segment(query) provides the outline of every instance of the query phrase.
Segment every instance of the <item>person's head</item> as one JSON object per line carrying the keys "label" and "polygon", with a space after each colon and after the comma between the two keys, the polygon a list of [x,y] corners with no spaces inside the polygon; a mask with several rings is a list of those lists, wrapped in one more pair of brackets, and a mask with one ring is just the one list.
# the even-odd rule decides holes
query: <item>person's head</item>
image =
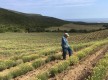
{"label": "person's head", "polygon": [[68,33],[64,33],[64,37],[68,38],[69,36],[69,34]]}

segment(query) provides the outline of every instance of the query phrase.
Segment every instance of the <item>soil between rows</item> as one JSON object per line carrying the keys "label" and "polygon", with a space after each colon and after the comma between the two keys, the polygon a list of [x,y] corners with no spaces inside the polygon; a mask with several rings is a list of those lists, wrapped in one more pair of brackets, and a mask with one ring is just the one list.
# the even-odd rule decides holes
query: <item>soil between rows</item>
{"label": "soil between rows", "polygon": [[[25,75],[22,75],[17,77],[11,80],[27,80],[30,77],[29,74],[32,75],[33,73],[34,75],[36,74],[40,68],[35,70],[31,71],[25,74]],[[47,65],[50,65],[50,63],[52,64],[52,63],[55,63],[56,64],[56,62],[58,63],[57,61],[59,61],[59,62],[63,60],[56,60],[49,63],[48,63],[42,66],[47,66]],[[63,54],[61,52],[57,52],[57,54]],[[77,52],[74,52],[75,55]],[[79,49],[82,50],[83,48]],[[25,76],[27,79],[24,78]],[[42,71],[42,68],[40,72]],[[22,79],[23,77],[24,79]],[[69,57],[66,57],[69,58]],[[49,68],[51,68],[49,67]],[[35,72],[37,72],[35,73]],[[86,46],[87,47],[87,46]],[[84,48],[85,48],[85,47]],[[79,50],[78,50],[79,51]],[[32,61],[31,61],[32,62]],[[48,67],[47,67],[48,68]],[[46,69],[47,70],[47,69]],[[28,76],[27,76],[28,75]]]}
{"label": "soil between rows", "polygon": [[[31,78],[35,77],[37,75],[43,71],[45,71],[48,70],[50,67],[52,67],[53,65],[56,65],[57,63],[62,62],[63,60],[55,60],[55,61],[50,62],[32,71],[31,71],[25,74],[25,75],[22,75],[14,79],[11,80],[31,80]],[[63,77],[62,76],[65,76],[67,71],[62,74],[61,72],[60,76],[58,75],[58,76],[56,76],[55,78],[52,78],[50,80],[62,80]],[[100,56],[104,55],[104,52],[103,51],[104,49],[99,50],[97,53],[99,53],[99,52],[101,53],[101,52],[103,52],[103,54],[100,55]],[[72,68],[73,69],[75,66],[78,67],[78,65],[82,64],[82,62],[72,67],[69,70]],[[65,78],[63,80],[74,80],[74,79],[72,79],[70,78],[70,79],[67,79],[67,78],[65,79]],[[81,79],[75,79],[75,80],[81,80]],[[90,57],[89,55],[87,58]],[[97,58],[96,60],[98,60]],[[97,54],[96,55],[98,56]],[[97,62],[97,61],[94,61]],[[100,58],[98,57],[100,59]],[[59,77],[57,78],[57,77]],[[105,48],[106,49],[106,48]],[[92,55],[91,55],[92,56]],[[82,60],[81,60],[82,61]],[[87,72],[88,73],[88,72]],[[34,80],[34,79],[33,79]]]}
{"label": "soil between rows", "polygon": [[45,71],[49,69],[51,67],[59,62],[62,62],[64,60],[57,60],[47,63],[44,65],[34,70],[29,72],[24,75],[22,75],[12,80],[31,80],[31,76],[33,79],[33,75],[34,77],[43,71]]}
{"label": "soil between rows", "polygon": [[87,78],[87,76],[91,75],[91,73],[94,66],[95,68],[95,65],[100,59],[104,57],[105,54],[108,49],[108,46],[106,46],[104,47],[98,51],[94,54],[90,55],[87,57],[86,58],[86,59],[76,65],[68,67],[70,68],[61,73],[57,75],[53,78],[48,79],[51,80],[85,80],[83,79]]}

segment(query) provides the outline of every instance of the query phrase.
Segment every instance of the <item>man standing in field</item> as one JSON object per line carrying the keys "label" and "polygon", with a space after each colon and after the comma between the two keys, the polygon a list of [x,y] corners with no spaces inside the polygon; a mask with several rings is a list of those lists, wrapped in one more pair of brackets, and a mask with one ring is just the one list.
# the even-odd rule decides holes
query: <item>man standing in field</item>
{"label": "man standing in field", "polygon": [[68,33],[64,33],[63,37],[62,38],[62,43],[61,43],[63,54],[62,54],[64,61],[66,58],[66,54],[68,50],[69,56],[69,58],[72,54],[72,48],[71,50],[69,43],[68,45],[68,40],[69,34]]}

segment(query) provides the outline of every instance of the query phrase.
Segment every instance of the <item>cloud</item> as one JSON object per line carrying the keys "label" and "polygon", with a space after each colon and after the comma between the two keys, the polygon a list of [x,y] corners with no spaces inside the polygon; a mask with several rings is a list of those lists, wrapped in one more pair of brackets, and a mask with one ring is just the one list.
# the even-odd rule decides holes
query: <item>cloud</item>
{"label": "cloud", "polygon": [[0,4],[2,2],[2,4],[13,6],[25,7],[29,6],[34,7],[32,6],[36,7],[34,6],[45,7],[61,7],[74,6],[82,6],[93,5],[91,4],[95,3],[96,0],[5,0],[1,1],[0,0]]}

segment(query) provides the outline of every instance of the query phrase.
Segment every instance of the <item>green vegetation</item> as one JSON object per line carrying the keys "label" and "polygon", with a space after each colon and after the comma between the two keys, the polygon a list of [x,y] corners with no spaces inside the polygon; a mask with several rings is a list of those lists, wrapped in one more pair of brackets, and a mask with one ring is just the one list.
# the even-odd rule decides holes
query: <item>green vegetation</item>
{"label": "green vegetation", "polygon": [[12,79],[12,78],[11,74],[8,74],[7,72],[3,74],[0,74],[0,80],[8,80]]}
{"label": "green vegetation", "polygon": [[[104,31],[99,31],[91,33],[83,34],[70,33],[70,35],[69,42],[73,50],[74,53],[75,51],[75,54],[65,61],[62,61],[61,47],[61,43],[60,43],[63,33],[28,33],[4,33],[0,34],[0,72],[0,80],[8,80],[25,74],[36,69],[38,70],[39,67],[49,64],[51,61],[51,63],[57,60],[58,62],[59,63],[54,63],[54,67],[53,65],[52,67],[47,69],[46,71],[39,75],[38,74],[38,78],[40,78],[44,80],[50,77],[50,76],[54,76],[60,73],[68,68],[68,67],[78,63],[80,60],[90,54],[92,54],[96,52],[98,50],[104,45],[107,45],[108,43],[108,30],[102,30]],[[45,75],[42,75],[43,74]]]}
{"label": "green vegetation", "polygon": [[82,25],[83,24],[76,24],[72,23],[70,24],[66,24],[62,26],[58,27],[50,27],[45,29],[50,32],[50,31],[55,32],[65,32],[78,33],[88,33],[102,30],[107,29],[104,25],[103,27],[103,24],[92,24],[92,23],[88,25],[85,25],[86,23]]}
{"label": "green vegetation", "polygon": [[36,54],[30,54],[32,55],[24,56],[22,58],[23,62],[28,62],[36,59],[37,58],[41,57],[40,56]]}
{"label": "green vegetation", "polygon": [[[61,59],[62,54],[49,55],[48,57],[44,59],[44,58],[42,59],[42,58],[36,59],[34,61],[31,61],[31,62],[21,63],[21,64],[7,70],[5,70],[2,72],[0,74],[8,73],[7,74],[5,74],[5,76],[4,75],[0,75],[1,76],[1,79],[4,79],[5,77],[8,76],[8,78],[10,79],[10,78],[14,78],[16,77],[22,75],[32,70],[37,69],[39,67],[51,61],[58,60]],[[72,62],[72,60],[71,59],[75,59],[74,61],[73,64],[77,63],[78,62],[76,58],[73,58],[73,56],[69,59],[69,62]],[[64,66],[64,67],[62,66],[60,70],[58,70],[60,72],[62,71],[62,69],[66,69],[67,66]],[[23,70],[23,68],[26,68]],[[62,62],[65,63],[65,62]],[[10,75],[10,74],[12,74]],[[85,46],[84,46],[85,47]],[[11,77],[10,77],[11,76]]]}
{"label": "green vegetation", "polygon": [[79,62],[79,58],[76,56],[74,55],[70,57],[69,60],[71,66],[78,63]]}
{"label": "green vegetation", "polygon": [[48,56],[48,57],[45,62],[48,62],[60,59],[62,59],[62,55],[60,54],[56,54],[58,55],[52,55]]}
{"label": "green vegetation", "polygon": [[[32,77],[37,80],[48,80],[49,77],[53,77],[69,68],[69,66],[72,66],[78,63],[84,58],[89,55],[93,54],[97,51],[104,46],[108,44],[108,24],[106,23],[90,23],[76,22],[72,22],[66,21],[51,17],[44,16],[37,14],[28,14],[0,8],[0,80],[10,80],[22,75],[24,75],[29,72],[32,71],[36,70],[38,71],[42,66],[42,68],[46,67],[45,70],[41,72],[37,75],[38,74],[29,77],[32,79]],[[104,79],[106,74],[108,70],[108,54],[106,54],[104,58],[99,61],[93,69],[93,73],[89,76],[87,80],[100,80]],[[69,40],[70,47],[72,47],[73,53],[73,55],[66,60],[62,60],[62,55],[61,50],[62,52],[61,43],[60,44],[62,35],[63,37],[64,32],[70,32],[69,34],[70,36],[68,40]],[[29,32],[41,32],[39,33],[27,33]],[[12,32],[17,32],[15,33],[10,33]],[[20,33],[20,32],[24,32],[25,33]],[[47,68],[48,65],[49,68]],[[57,32],[55,33],[52,32]]]}
{"label": "green vegetation", "polygon": [[39,60],[35,60],[32,64],[33,67],[36,68],[37,68],[45,64],[45,60],[43,59],[37,59]]}
{"label": "green vegetation", "polygon": [[[50,76],[54,76],[59,73],[60,73],[66,69],[67,69],[70,63],[68,61],[64,61],[62,62],[61,62],[58,64],[52,67],[49,71]],[[41,79],[41,78],[40,77],[40,79]]]}
{"label": "green vegetation", "polygon": [[[14,66],[18,66],[19,64],[26,63],[26,62],[32,61],[33,62],[32,65],[34,68],[36,68],[38,67],[41,66],[41,62],[43,66],[45,63],[51,62],[51,61],[58,60],[62,59],[62,54],[56,54],[55,52],[54,54],[49,54],[49,55],[47,55],[48,57],[44,60],[44,59],[41,59],[39,57],[43,58],[42,57],[44,58],[44,55],[41,55],[39,54],[40,55],[32,54],[32,55],[28,55],[26,59],[26,56],[23,56],[18,59],[18,58],[17,59],[14,59],[14,61],[13,61],[13,57],[12,60],[11,59],[8,59],[8,60],[4,61],[1,60],[1,62],[0,62],[0,68],[1,70],[5,70],[6,68],[9,68]],[[80,45],[81,48],[87,47],[86,46],[88,46],[88,44],[91,44],[91,42],[90,43],[85,43],[84,45]],[[76,57],[72,56],[72,60],[71,60],[71,57],[70,60],[71,60],[71,63],[73,59],[74,58],[74,61],[73,64],[75,64],[77,61]],[[77,51],[79,50],[79,46],[78,47],[75,47]],[[9,65],[6,64],[7,61],[10,62]],[[31,58],[31,56],[33,56],[34,55],[35,58]],[[86,45],[84,46],[84,45]],[[73,47],[74,48],[74,47]],[[35,56],[36,56],[36,57]],[[39,58],[39,59],[38,59]],[[36,59],[36,60],[35,59]],[[35,61],[34,61],[35,60]],[[76,60],[76,61],[75,60]],[[44,64],[43,63],[44,63]]]}
{"label": "green vegetation", "polygon": [[106,53],[105,57],[100,60],[94,68],[93,71],[92,75],[88,77],[89,78],[85,80],[104,80],[105,76],[107,72],[108,66],[108,54]]}
{"label": "green vegetation", "polygon": [[0,32],[41,32],[45,31],[46,26],[47,27],[56,26],[60,26],[64,24],[71,23],[67,21],[66,21],[51,17],[44,16],[36,14],[27,14],[23,13],[10,10],[8,10],[0,8]]}
{"label": "green vegetation", "polygon": [[[27,59],[28,57],[26,56],[31,55],[31,57],[29,57],[29,61],[33,59],[32,56],[33,55],[37,55],[38,53],[44,55],[52,54],[56,53],[61,50],[61,48],[60,44],[61,38],[63,34],[64,33],[29,33],[31,34],[25,33],[4,33],[0,34],[0,39],[1,37],[0,44],[0,59],[11,58],[15,58],[12,60],[18,59],[22,59],[22,58],[24,55]],[[94,43],[92,43],[88,44],[87,42],[91,42],[97,40],[105,38],[108,36],[108,30],[102,30],[104,31],[93,32],[95,33],[83,34],[74,34],[70,33],[69,43],[70,43],[75,51],[77,51],[77,49],[81,49],[81,45],[86,46],[87,43],[88,47],[90,45]],[[80,47],[76,49],[75,47]]]}
{"label": "green vegetation", "polygon": [[1,71],[8,68],[12,67],[16,65],[15,61],[11,60],[7,60],[5,61],[0,61],[0,71]]}
{"label": "green vegetation", "polygon": [[[71,57],[67,60],[57,64],[57,65],[54,66],[49,69],[41,74],[40,73],[37,77],[36,75],[37,79],[46,80],[50,77],[53,76],[58,75],[56,74],[60,73],[69,67],[69,65],[72,65],[78,63],[79,61],[80,60],[90,54],[94,52],[95,52],[96,49],[100,49],[98,48],[105,44],[108,44],[108,40],[103,40],[105,41],[101,41],[97,42],[93,45],[82,50],[78,52],[77,51],[77,55]],[[44,76],[44,74],[45,74],[45,75]]]}
{"label": "green vegetation", "polygon": [[1,8],[0,9],[0,33],[9,32],[70,32],[85,33],[91,32],[98,31],[102,30],[107,29],[107,25],[108,25],[107,23],[92,23],[76,22],[72,22],[59,19],[51,17],[44,16],[39,14],[31,14],[23,13],[15,11],[5,9]]}
{"label": "green vegetation", "polygon": [[17,67],[18,68],[13,68],[10,72],[10,73],[12,76],[14,78],[18,76],[22,75],[34,69],[33,68],[31,65],[30,65],[26,63],[27,64],[22,64]]}

